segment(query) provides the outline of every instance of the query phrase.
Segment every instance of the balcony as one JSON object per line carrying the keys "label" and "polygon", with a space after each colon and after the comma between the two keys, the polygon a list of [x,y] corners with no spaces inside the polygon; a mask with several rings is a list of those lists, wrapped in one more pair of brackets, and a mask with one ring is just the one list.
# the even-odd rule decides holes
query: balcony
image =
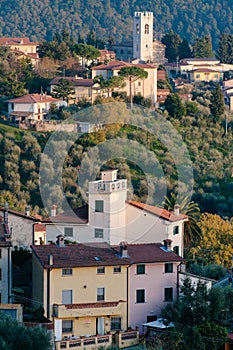
{"label": "balcony", "polygon": [[89,350],[101,348],[108,348],[112,343],[112,335],[110,334],[108,335],[104,335],[85,337],[77,337],[77,339],[71,339],[75,337],[61,341],[55,343],[56,347],[56,350],[64,349],[83,350]]}
{"label": "balcony", "polygon": [[[113,343],[113,334],[107,334],[105,335],[99,335],[87,337],[71,337],[65,340],[60,341],[55,343],[56,347],[56,350],[66,349],[81,350],[95,350],[100,348],[105,349],[109,348]],[[114,336],[115,340],[114,343],[120,348],[124,348],[139,344],[139,332],[134,330],[130,331],[124,332],[117,332]]]}
{"label": "balcony", "polygon": [[83,313],[85,309],[85,316],[103,317],[104,316],[119,315],[123,313],[124,313],[125,303],[126,302],[121,300],[119,301],[105,302],[101,302],[89,303],[60,305],[56,304],[53,305],[53,316],[60,319],[64,318],[75,317],[83,317]]}

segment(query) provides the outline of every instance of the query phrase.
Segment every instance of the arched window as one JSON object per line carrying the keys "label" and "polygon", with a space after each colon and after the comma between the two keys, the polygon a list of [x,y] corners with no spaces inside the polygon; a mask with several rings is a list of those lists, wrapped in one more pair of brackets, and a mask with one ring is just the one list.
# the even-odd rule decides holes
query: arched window
{"label": "arched window", "polygon": [[136,24],[136,34],[139,34],[139,24]]}
{"label": "arched window", "polygon": [[145,34],[149,34],[149,25],[147,24],[145,24]]}

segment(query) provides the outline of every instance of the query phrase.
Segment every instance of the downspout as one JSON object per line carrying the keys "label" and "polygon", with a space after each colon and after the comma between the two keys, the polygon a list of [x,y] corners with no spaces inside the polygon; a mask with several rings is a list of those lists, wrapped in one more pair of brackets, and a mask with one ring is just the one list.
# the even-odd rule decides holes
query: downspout
{"label": "downspout", "polygon": [[180,288],[179,283],[179,276],[180,268],[183,263],[184,262],[180,262],[178,266],[177,267],[177,299],[179,299],[179,286]]}
{"label": "downspout", "polygon": [[8,273],[7,277],[8,283],[8,304],[10,304],[11,294],[11,260],[10,247],[7,248],[8,252]]}
{"label": "downspout", "polygon": [[127,282],[126,286],[127,300],[126,299],[127,306],[126,319],[126,323],[127,329],[128,331],[129,323],[129,294],[128,296],[129,292],[129,267],[131,266],[127,266]]}
{"label": "downspout", "polygon": [[50,319],[50,274],[51,270],[50,267],[47,271],[47,318]]}

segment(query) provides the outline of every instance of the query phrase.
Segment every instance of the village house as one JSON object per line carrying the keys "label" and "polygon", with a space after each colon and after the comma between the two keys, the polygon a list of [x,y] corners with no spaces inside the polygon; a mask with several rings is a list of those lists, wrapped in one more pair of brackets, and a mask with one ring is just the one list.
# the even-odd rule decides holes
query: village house
{"label": "village house", "polygon": [[12,278],[11,275],[12,268],[11,257],[12,250],[11,231],[7,223],[7,220],[6,215],[4,218],[0,217],[0,304],[6,304],[11,303]]}
{"label": "village house", "polygon": [[[108,79],[113,76],[118,76],[121,69],[125,67],[138,67],[144,70],[148,73],[148,77],[145,79],[139,79],[132,83],[132,94],[133,96],[137,95],[141,95],[145,98],[149,98],[152,100],[152,104],[155,105],[157,98],[157,66],[149,64],[136,64],[124,62],[122,61],[114,60],[102,65],[92,67],[92,80],[97,76],[103,76],[104,79]],[[129,97],[130,95],[130,83],[126,78],[126,86],[120,89],[121,92],[126,92]]]}
{"label": "village house", "polygon": [[17,57],[17,58],[21,59],[22,58],[29,58],[31,62],[35,67],[39,61],[39,56],[37,51],[38,49],[39,43],[37,42],[31,42],[29,38],[25,37],[0,37],[0,46],[5,46],[10,48],[12,52],[14,52]]}
{"label": "village house", "polygon": [[7,100],[8,104],[8,117],[10,122],[19,124],[31,125],[35,124],[40,121],[45,121],[46,117],[49,112],[51,105],[58,107],[66,105],[66,102],[52,97],[46,94],[30,94],[15,98]]}
{"label": "village house", "polygon": [[188,220],[187,216],[180,213],[178,204],[174,209],[174,213],[165,209],[131,200],[127,200],[127,179],[117,179],[117,170],[109,170],[101,172],[101,180],[89,182],[88,199],[88,205],[65,212],[57,215],[54,207],[49,218],[44,219],[43,223],[46,227],[46,242],[55,242],[58,235],[60,234],[64,235],[66,240],[80,242],[106,242],[112,245],[118,245],[121,241],[126,241],[130,244],[135,243],[153,243],[162,242],[167,239],[172,241],[172,249],[179,255],[183,256],[183,244],[184,222]]}
{"label": "village house", "polygon": [[[64,245],[64,236],[58,236],[56,244],[37,246],[32,246],[33,258],[33,289],[32,298],[35,302],[39,302],[44,307],[46,317],[54,321],[54,326],[56,350],[66,346],[66,341],[72,347],[79,349],[84,349],[85,345],[104,346],[112,344],[112,335],[120,331],[126,331],[128,322],[127,269],[129,267],[130,259],[112,248],[109,245],[101,243],[79,244],[74,244]],[[138,335],[136,331],[131,334],[130,342],[125,344],[131,345],[138,342]]]}

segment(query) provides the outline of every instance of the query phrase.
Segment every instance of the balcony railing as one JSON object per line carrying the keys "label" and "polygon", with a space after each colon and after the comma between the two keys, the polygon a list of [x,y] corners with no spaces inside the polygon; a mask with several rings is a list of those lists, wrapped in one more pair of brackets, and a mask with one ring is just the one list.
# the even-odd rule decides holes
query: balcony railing
{"label": "balcony railing", "polygon": [[58,342],[56,342],[56,350],[65,349],[82,350],[87,349],[85,350],[90,350],[94,348],[98,349],[100,347],[107,347],[111,346],[112,342],[112,336],[110,333],[109,335],[84,337],[79,338],[75,339],[69,339]]}

